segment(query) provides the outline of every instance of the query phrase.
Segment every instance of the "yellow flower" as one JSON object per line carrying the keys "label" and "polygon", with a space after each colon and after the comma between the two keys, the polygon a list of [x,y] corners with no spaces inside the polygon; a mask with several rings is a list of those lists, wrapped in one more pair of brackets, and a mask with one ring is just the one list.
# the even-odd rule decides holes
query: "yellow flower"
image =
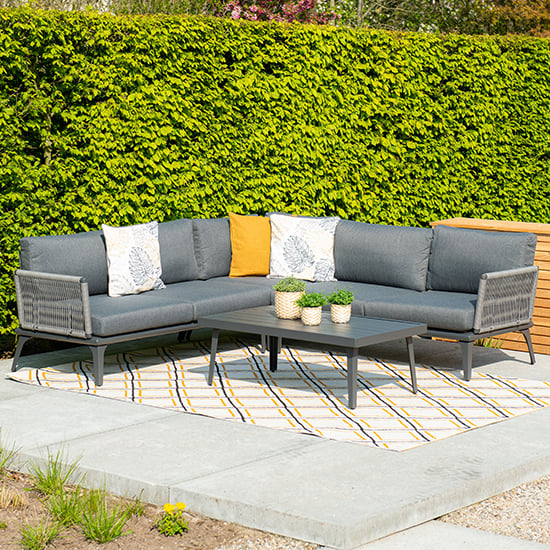
{"label": "yellow flower", "polygon": [[163,507],[164,511],[171,516],[176,509],[176,506],[170,503],[166,503]]}
{"label": "yellow flower", "polygon": [[179,502],[175,504],[177,505],[176,506],[179,511],[183,511],[186,507],[185,503]]}

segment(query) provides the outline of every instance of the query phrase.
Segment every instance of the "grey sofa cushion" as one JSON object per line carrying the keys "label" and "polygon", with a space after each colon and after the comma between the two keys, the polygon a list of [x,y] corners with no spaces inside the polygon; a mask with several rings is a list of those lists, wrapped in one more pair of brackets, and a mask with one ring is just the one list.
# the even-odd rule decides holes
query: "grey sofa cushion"
{"label": "grey sofa cushion", "polygon": [[271,293],[269,287],[260,286],[247,284],[239,280],[221,281],[216,279],[212,279],[205,281],[196,281],[191,301],[194,309],[194,314],[196,319],[202,316],[218,313],[268,305],[271,303]]}
{"label": "grey sofa cushion", "polygon": [[230,270],[231,260],[231,248],[229,222],[229,218],[219,218],[217,219],[193,219],[193,229],[195,253],[199,272],[199,279],[206,279],[228,275]]}
{"label": "grey sofa cushion", "polygon": [[164,283],[168,284],[176,282],[199,279],[199,272],[197,262],[195,256],[193,237],[193,223],[191,219],[180,219],[174,221],[159,223],[158,228],[158,234],[161,258],[162,272],[161,277]]}
{"label": "grey sofa cushion", "polygon": [[495,232],[455,228],[442,225],[434,227],[434,236],[430,258],[428,273],[427,288],[437,290],[477,293],[480,278],[483,273],[505,270],[533,265],[536,243],[536,235],[528,233]]}
{"label": "grey sofa cushion", "polygon": [[426,289],[426,279],[432,235],[431,229],[378,225],[342,220],[336,229],[334,250],[335,262],[335,275],[338,280],[364,282],[374,284],[388,285],[422,291]]}
{"label": "grey sofa cushion", "polygon": [[186,283],[174,283],[165,289],[149,291],[136,295],[130,295],[110,298],[107,294],[90,296],[90,305],[93,335],[103,337],[157,328],[190,322],[194,320],[192,303],[178,299],[177,285]]}
{"label": "grey sofa cushion", "polygon": [[363,303],[364,308],[363,314],[367,316],[425,323],[431,328],[460,332],[469,331],[473,329],[474,318],[477,295],[471,294],[454,292],[432,291],[418,292],[404,289],[381,286],[377,291],[371,291],[370,296]]}
{"label": "grey sofa cushion", "polygon": [[108,277],[105,243],[101,231],[96,231],[69,235],[60,235],[22,238],[20,242],[20,264],[22,269],[36,271],[85,277],[87,281],[90,295],[107,293]]}
{"label": "grey sofa cushion", "polygon": [[141,294],[111,298],[106,295],[92,296],[90,302],[93,334],[97,336],[108,336],[191,322],[197,320],[199,316],[270,304],[270,288],[253,285],[248,285],[236,280],[222,281],[213,279],[206,281],[198,280],[172,283],[165,289],[146,292]]}

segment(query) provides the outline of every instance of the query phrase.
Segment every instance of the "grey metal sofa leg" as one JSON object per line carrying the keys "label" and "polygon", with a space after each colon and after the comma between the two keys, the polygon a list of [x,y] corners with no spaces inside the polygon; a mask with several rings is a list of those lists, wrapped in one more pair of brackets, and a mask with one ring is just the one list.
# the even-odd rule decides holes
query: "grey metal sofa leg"
{"label": "grey metal sofa leg", "polygon": [[24,345],[29,339],[30,341],[30,337],[24,336],[19,336],[18,341],[11,368],[11,371],[14,372],[17,370],[17,364],[21,354]]}
{"label": "grey metal sofa leg", "polygon": [[535,356],[533,348],[532,343],[531,337],[529,329],[525,329],[520,331],[523,335],[527,344],[530,357],[531,364],[535,364]]}
{"label": "grey metal sofa leg", "polygon": [[180,343],[188,341],[190,341],[192,330],[187,330],[189,331],[183,331],[178,333],[177,341]]}
{"label": "grey metal sofa leg", "polygon": [[107,346],[103,345],[104,346],[89,346],[92,352],[94,367],[94,373],[96,386],[103,386],[104,364],[104,358],[105,350]]}
{"label": "grey metal sofa leg", "polygon": [[259,346],[259,348],[261,353],[265,353],[267,350],[267,337],[265,334],[261,334],[260,348]]}
{"label": "grey metal sofa leg", "polygon": [[464,380],[468,381],[471,379],[472,371],[472,354],[474,342],[459,342],[461,348],[463,361],[463,366]]}

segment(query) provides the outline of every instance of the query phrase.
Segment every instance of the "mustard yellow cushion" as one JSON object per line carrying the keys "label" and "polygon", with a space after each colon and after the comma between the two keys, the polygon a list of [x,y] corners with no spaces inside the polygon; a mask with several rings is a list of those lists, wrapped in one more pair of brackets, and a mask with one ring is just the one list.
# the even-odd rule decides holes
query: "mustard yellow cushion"
{"label": "mustard yellow cushion", "polygon": [[232,257],[229,277],[254,276],[264,276],[269,273],[270,267],[271,228],[269,218],[258,216],[246,216],[229,213],[231,246],[232,250]]}

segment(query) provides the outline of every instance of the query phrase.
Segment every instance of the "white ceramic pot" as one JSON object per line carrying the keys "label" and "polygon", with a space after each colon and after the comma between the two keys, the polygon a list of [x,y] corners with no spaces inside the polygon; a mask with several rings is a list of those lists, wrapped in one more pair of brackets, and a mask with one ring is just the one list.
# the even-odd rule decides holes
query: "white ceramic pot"
{"label": "white ceramic pot", "polygon": [[312,326],[319,325],[321,321],[322,317],[322,307],[303,307],[302,310],[301,317],[303,324]]}
{"label": "white ceramic pot", "polygon": [[331,304],[331,318],[332,322],[337,323],[347,323],[350,321],[351,313],[351,304],[345,305]]}
{"label": "white ceramic pot", "polygon": [[275,309],[277,317],[284,319],[296,319],[300,318],[302,308],[296,305],[296,301],[302,296],[304,295],[304,292],[283,292],[275,291]]}

